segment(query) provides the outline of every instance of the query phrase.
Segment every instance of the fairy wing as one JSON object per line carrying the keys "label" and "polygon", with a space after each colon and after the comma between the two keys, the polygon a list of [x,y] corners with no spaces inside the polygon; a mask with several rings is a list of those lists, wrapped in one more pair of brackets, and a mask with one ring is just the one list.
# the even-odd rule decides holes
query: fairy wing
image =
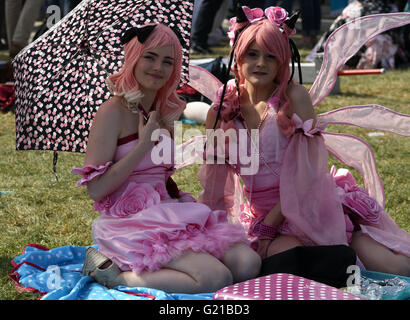
{"label": "fairy wing", "polygon": [[212,101],[214,100],[217,90],[224,84],[211,73],[203,68],[197,66],[189,65],[189,80],[188,85],[190,86],[207,98]]}
{"label": "fairy wing", "polygon": [[309,92],[314,106],[318,105],[331,91],[336,81],[339,69],[368,41],[377,35],[390,29],[399,27],[410,23],[410,13],[400,12],[402,13],[394,13],[370,15],[358,18],[344,24],[334,31],[328,38],[324,46],[323,61],[319,72]]}
{"label": "fairy wing", "polygon": [[379,130],[403,136],[410,136],[410,115],[399,113],[379,105],[359,105],[355,106],[350,106],[341,108],[317,115],[319,121],[324,124],[328,125],[329,124],[350,125],[366,129]]}

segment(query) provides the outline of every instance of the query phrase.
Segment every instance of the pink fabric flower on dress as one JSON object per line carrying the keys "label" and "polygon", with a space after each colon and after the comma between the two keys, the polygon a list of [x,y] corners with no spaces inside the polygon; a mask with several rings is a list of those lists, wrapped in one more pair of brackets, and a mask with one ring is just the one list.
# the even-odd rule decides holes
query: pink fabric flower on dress
{"label": "pink fabric flower on dress", "polygon": [[271,23],[278,25],[276,26],[281,26],[288,16],[288,12],[284,9],[279,7],[269,7],[265,9],[265,15]]}
{"label": "pink fabric flower on dress", "polygon": [[255,219],[255,215],[251,207],[246,203],[240,205],[241,212],[239,216],[239,220],[246,229],[248,229],[252,226],[251,225]]}
{"label": "pink fabric flower on dress", "polygon": [[[228,81],[226,85],[226,89],[222,106],[222,110],[223,110],[227,107],[228,107],[230,101],[236,101],[235,97],[237,90],[235,81],[236,80],[232,79]],[[221,87],[217,90],[216,95],[214,101],[214,108],[217,110],[219,106],[223,91],[223,87]]]}
{"label": "pink fabric flower on dress", "polygon": [[333,165],[330,171],[336,184],[339,195],[344,206],[348,207],[351,211],[359,216],[363,220],[372,224],[378,224],[381,214],[383,210],[376,200],[368,195],[367,191],[357,185],[355,179],[348,169],[340,168],[342,169],[336,169]]}
{"label": "pink fabric flower on dress", "polygon": [[113,204],[113,202],[110,196],[108,196],[110,195],[106,196],[102,199],[99,201],[95,201],[93,206],[95,211],[97,211],[101,213],[108,213],[109,211],[109,210]]}
{"label": "pink fabric flower on dress", "polygon": [[348,169],[343,168],[339,169],[335,169],[337,168],[334,166],[332,166],[331,171],[330,171],[337,186],[341,188],[346,192],[349,192],[353,187],[357,185],[355,179]]}
{"label": "pink fabric flower on dress", "polygon": [[366,191],[358,186],[355,186],[352,191],[346,193],[343,203],[344,204],[360,216],[363,220],[372,224],[378,224],[383,210],[376,200],[368,195]]}
{"label": "pink fabric flower on dress", "polygon": [[186,226],[186,231],[191,234],[195,234],[199,232],[200,230],[200,226],[197,224],[196,224],[191,223]]}
{"label": "pink fabric flower on dress", "polygon": [[[228,122],[232,120],[239,115],[239,111],[238,99],[236,98],[237,90],[235,80],[231,78],[227,83],[224,99],[222,104],[221,113],[221,117],[223,121]],[[219,107],[222,95],[223,89],[221,86],[217,91],[213,106],[215,112],[217,112]]]}
{"label": "pink fabric flower on dress", "polygon": [[142,210],[150,207],[160,203],[160,194],[154,190],[154,189],[151,185],[144,183],[135,183],[131,182],[127,187],[120,197],[114,203],[109,210],[109,214],[113,216],[125,217],[131,214],[134,214]]}

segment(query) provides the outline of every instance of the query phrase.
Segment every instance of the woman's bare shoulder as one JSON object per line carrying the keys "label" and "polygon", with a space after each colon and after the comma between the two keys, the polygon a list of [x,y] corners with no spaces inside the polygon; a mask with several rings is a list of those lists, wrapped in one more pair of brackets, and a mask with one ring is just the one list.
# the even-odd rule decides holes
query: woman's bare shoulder
{"label": "woman's bare shoulder", "polygon": [[289,86],[287,92],[289,99],[290,97],[293,112],[295,113],[304,121],[311,119],[315,119],[316,117],[312,103],[309,93],[306,88],[302,85],[298,84],[293,84]]}
{"label": "woman's bare shoulder", "polygon": [[104,136],[105,138],[109,135],[115,136],[115,137],[119,136],[124,120],[124,109],[121,105],[120,99],[116,97],[112,97],[101,105],[97,111],[93,120],[90,134],[93,136],[97,134],[99,136]]}
{"label": "woman's bare shoulder", "polygon": [[121,116],[124,112],[124,108],[123,106],[120,98],[116,96],[114,96],[109,99],[102,104],[99,108],[97,112],[96,116],[105,117],[114,117],[114,119]]}
{"label": "woman's bare shoulder", "polygon": [[[208,109],[205,125],[207,129],[213,129],[215,122],[217,118],[217,113],[213,107],[212,107]],[[220,121],[219,119],[216,128],[219,128],[220,126]]]}

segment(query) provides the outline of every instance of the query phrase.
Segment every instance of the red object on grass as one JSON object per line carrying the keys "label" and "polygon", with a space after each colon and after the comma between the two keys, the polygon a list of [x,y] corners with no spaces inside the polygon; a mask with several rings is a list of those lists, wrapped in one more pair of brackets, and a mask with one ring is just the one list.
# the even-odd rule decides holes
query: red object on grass
{"label": "red object on grass", "polygon": [[15,96],[14,91],[14,87],[15,86],[11,85],[0,84],[0,111],[6,111],[14,104]]}
{"label": "red object on grass", "polygon": [[383,68],[379,69],[356,69],[340,70],[338,73],[339,76],[358,75],[364,75],[379,74],[383,74],[385,73],[385,69]]}

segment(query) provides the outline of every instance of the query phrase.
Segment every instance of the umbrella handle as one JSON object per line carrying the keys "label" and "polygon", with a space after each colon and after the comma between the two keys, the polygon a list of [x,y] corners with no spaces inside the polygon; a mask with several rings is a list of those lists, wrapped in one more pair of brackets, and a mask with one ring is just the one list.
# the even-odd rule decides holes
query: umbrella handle
{"label": "umbrella handle", "polygon": [[58,182],[57,169],[58,153],[58,151],[54,150],[53,159],[53,172],[57,182]]}

